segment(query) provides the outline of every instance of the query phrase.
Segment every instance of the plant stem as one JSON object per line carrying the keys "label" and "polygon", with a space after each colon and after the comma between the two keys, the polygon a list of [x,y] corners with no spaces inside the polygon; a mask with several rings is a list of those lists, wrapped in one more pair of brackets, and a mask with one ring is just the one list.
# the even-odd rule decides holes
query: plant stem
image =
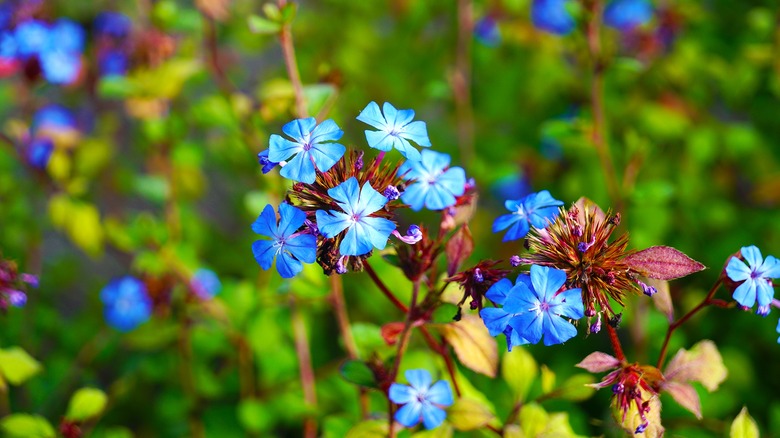
{"label": "plant stem", "polygon": [[[409,340],[420,287],[420,281],[418,280],[413,283],[413,287],[411,300],[405,323],[399,339],[396,356],[391,370],[388,376],[388,381],[394,382],[396,379],[398,371],[400,367],[401,361],[408,345]],[[389,434],[391,438],[395,436],[394,425],[392,418],[392,404],[390,404]]]}
{"label": "plant stem", "polygon": [[456,394],[460,398],[461,392],[456,377],[456,370],[455,365],[449,353],[447,346],[446,340],[444,340],[440,343],[436,341],[425,326],[421,326],[420,331],[431,349],[442,357],[444,361]]}
{"label": "plant stem", "polygon": [[[296,303],[295,298],[291,293],[290,298],[290,306],[295,348],[300,368],[300,376],[305,402],[311,410],[310,412],[316,412],[317,408],[317,403],[315,383],[315,376],[311,360],[310,347],[304,320],[299,308]],[[317,435],[317,419],[313,416],[308,416],[304,422],[304,438],[315,438]]]}
{"label": "plant stem", "polygon": [[458,18],[458,29],[456,53],[456,65],[452,80],[453,92],[456,108],[456,114],[458,133],[458,140],[463,162],[468,163],[474,159],[474,115],[471,95],[472,71],[471,60],[473,35],[473,6],[471,0],[458,0],[457,4]]}
{"label": "plant stem", "polygon": [[600,30],[603,5],[602,0],[593,0],[589,3],[590,17],[587,28],[587,39],[592,65],[591,94],[591,107],[593,120],[592,135],[592,142],[598,155],[605,178],[609,195],[617,211],[622,211],[622,203],[614,165],[610,154],[605,131],[604,86],[604,77],[605,65],[602,57],[601,34]]}
{"label": "plant stem", "polygon": [[[306,102],[302,84],[297,64],[291,29],[291,24],[289,23],[283,25],[279,35],[280,44],[288,75],[294,90],[297,117],[301,118],[305,118],[308,114]],[[280,9],[286,5],[287,0],[278,0],[277,4]]]}
{"label": "plant stem", "polygon": [[687,313],[674,322],[669,326],[664,340],[656,367],[656,368],[660,369],[664,362],[671,337],[674,331],[706,306],[713,304],[713,297],[720,285],[722,284],[723,279],[721,276],[712,287],[702,302],[701,302]]}
{"label": "plant stem", "polygon": [[179,364],[182,389],[188,400],[191,404],[187,410],[187,419],[189,426],[191,436],[196,438],[205,437],[205,431],[199,411],[199,399],[195,385],[195,378],[192,366],[192,351],[191,347],[189,322],[185,319],[179,322],[180,327],[178,343],[180,363]]}
{"label": "plant stem", "polygon": [[[344,298],[343,291],[342,277],[339,275],[330,275],[331,291],[329,300],[334,310],[347,354],[349,358],[353,360],[358,359],[358,349],[352,332],[348,314]],[[358,388],[361,413],[361,417],[366,417],[369,407],[369,402],[365,388],[361,386]]]}
{"label": "plant stem", "polygon": [[371,266],[367,259],[364,262],[364,268],[367,273],[372,280],[384,295],[400,310],[405,313],[408,312],[408,308],[401,302],[398,299],[387,287],[381,280]]}
{"label": "plant stem", "polygon": [[625,361],[625,356],[622,350],[621,344],[617,335],[616,329],[610,324],[608,322],[606,325],[609,335],[610,339],[616,358],[621,361]]}

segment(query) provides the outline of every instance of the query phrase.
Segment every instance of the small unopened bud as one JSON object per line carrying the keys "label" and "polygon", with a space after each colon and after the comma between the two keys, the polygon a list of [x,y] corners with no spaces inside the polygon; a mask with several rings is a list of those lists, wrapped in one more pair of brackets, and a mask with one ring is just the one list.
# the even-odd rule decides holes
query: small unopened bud
{"label": "small unopened bud", "polygon": [[510,258],[510,262],[511,266],[516,267],[520,265],[521,264],[521,260],[519,256],[517,255],[512,255]]}
{"label": "small unopened bud", "polygon": [[33,287],[38,287],[39,283],[39,280],[37,276],[30,274],[26,273],[22,273],[20,277],[23,282],[28,284]]}
{"label": "small unopened bud", "polygon": [[336,265],[335,272],[340,275],[347,273],[346,260],[348,256],[343,256],[341,257],[340,257]]}
{"label": "small unopened bud", "polygon": [[27,301],[27,297],[25,293],[17,290],[10,290],[8,293],[8,299],[11,306],[18,307],[24,307]]}
{"label": "small unopened bud", "polygon": [[473,277],[475,282],[480,283],[484,281],[484,278],[482,273],[480,269],[476,267],[473,273]]}
{"label": "small unopened bud", "polygon": [[390,201],[398,199],[400,196],[400,192],[396,187],[392,185],[388,185],[386,189],[384,190],[383,195],[384,196]]}
{"label": "small unopened bud", "polygon": [[649,422],[645,422],[641,424],[636,428],[635,434],[640,434],[644,432],[647,428],[649,426]]}
{"label": "small unopened bud", "polygon": [[571,231],[573,236],[577,237],[581,237],[583,235],[583,231],[582,227],[578,224],[576,224],[572,229]]}
{"label": "small unopened bud", "polygon": [[592,306],[592,304],[589,304],[589,306],[585,311],[584,313],[586,317],[592,317],[596,315],[596,311],[595,310]]}
{"label": "small unopened bud", "polygon": [[319,231],[317,224],[313,221],[306,219],[304,222],[304,224],[307,228],[310,234],[317,236],[320,234]]}
{"label": "small unopened bud", "polygon": [[354,169],[357,171],[361,170],[364,166],[363,155],[365,154],[361,151],[358,156],[354,163]]}
{"label": "small unopened bud", "polygon": [[641,287],[643,291],[644,294],[650,297],[651,297],[657,293],[657,289],[655,287],[648,285],[645,283],[641,281],[637,280],[637,282]]}
{"label": "small unopened bud", "polygon": [[598,333],[600,332],[602,327],[601,314],[599,314],[595,323],[593,323],[590,327],[590,333]]}
{"label": "small unopened bud", "polygon": [[464,191],[468,192],[468,191],[473,189],[476,187],[476,183],[474,178],[469,178],[466,182],[464,186]]}
{"label": "small unopened bud", "polygon": [[765,317],[770,313],[770,306],[768,305],[764,306],[759,306],[757,309],[756,314],[760,316]]}
{"label": "small unopened bud", "polygon": [[617,383],[612,386],[612,390],[614,394],[621,394],[625,392],[625,385],[622,383]]}
{"label": "small unopened bud", "polygon": [[422,240],[423,235],[421,230],[419,226],[415,225],[411,225],[408,229],[406,235],[402,236],[397,230],[393,230],[392,234],[405,243],[410,244],[414,244]]}

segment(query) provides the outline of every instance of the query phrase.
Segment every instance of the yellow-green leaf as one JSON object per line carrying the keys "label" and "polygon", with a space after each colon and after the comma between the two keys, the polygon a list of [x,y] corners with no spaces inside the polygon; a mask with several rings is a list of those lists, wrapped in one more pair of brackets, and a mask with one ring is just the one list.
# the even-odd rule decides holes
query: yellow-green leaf
{"label": "yellow-green leaf", "polygon": [[448,408],[448,420],[457,430],[466,431],[478,429],[489,423],[494,417],[489,408],[476,400],[464,398],[459,398],[452,406]]}
{"label": "yellow-green leaf", "polygon": [[108,399],[105,393],[99,389],[91,388],[80,388],[71,398],[68,407],[66,418],[73,421],[84,421],[97,416],[102,413],[107,403]]}
{"label": "yellow-green leaf", "polygon": [[39,362],[29,355],[26,351],[19,347],[11,347],[10,349],[0,350],[0,372],[7,381],[14,385],[20,385],[39,372],[42,368]]}
{"label": "yellow-green leaf", "polygon": [[580,401],[588,399],[595,393],[596,389],[590,386],[595,380],[593,376],[589,374],[576,374],[567,379],[561,386],[558,391],[560,392],[560,397],[567,400],[576,401]]}
{"label": "yellow-green leaf", "polygon": [[556,377],[553,371],[549,369],[546,365],[542,365],[541,370],[542,392],[545,393],[552,391],[555,386]]}
{"label": "yellow-green leaf", "polygon": [[501,372],[504,379],[520,400],[525,400],[532,385],[538,374],[538,365],[530,353],[525,349],[521,347],[515,347],[512,351],[505,354],[502,359]]}
{"label": "yellow-green leaf", "polygon": [[97,256],[102,253],[103,247],[104,235],[99,212],[95,205],[84,203],[71,204],[70,211],[70,217],[68,218],[66,231],[73,242],[81,248],[86,253],[91,256]]}
{"label": "yellow-green leaf", "polygon": [[447,341],[454,349],[462,364],[476,372],[484,374],[490,377],[496,377],[498,365],[498,352],[495,339],[491,337],[487,329],[478,316],[469,314],[464,316],[460,321],[438,326]]}
{"label": "yellow-green leaf", "polygon": [[734,420],[730,429],[730,438],[758,438],[760,435],[757,424],[754,419],[750,416],[746,407],[743,407],[740,413]]}
{"label": "yellow-green leaf", "polygon": [[452,425],[448,422],[444,422],[439,426],[433,429],[419,432],[413,434],[411,438],[451,438],[454,433],[454,429]]}
{"label": "yellow-green leaf", "polygon": [[38,415],[22,414],[12,414],[0,419],[0,429],[5,437],[22,438],[54,438],[56,434],[54,429],[46,419]]}
{"label": "yellow-green leaf", "polygon": [[387,437],[389,430],[388,421],[384,420],[366,420],[368,421],[363,421],[357,424],[348,431],[346,438],[383,438]]}
{"label": "yellow-green leaf", "polygon": [[542,435],[547,426],[549,416],[545,410],[539,405],[535,403],[530,403],[523,406],[519,414],[519,422],[525,437],[536,437]]}
{"label": "yellow-green leaf", "polygon": [[724,364],[721,356],[715,344],[709,340],[703,340],[696,344],[688,351],[682,349],[675,355],[666,368],[664,375],[667,380],[676,381],[681,383],[685,383],[691,381],[698,381],[710,392],[714,391],[727,376],[727,369]]}

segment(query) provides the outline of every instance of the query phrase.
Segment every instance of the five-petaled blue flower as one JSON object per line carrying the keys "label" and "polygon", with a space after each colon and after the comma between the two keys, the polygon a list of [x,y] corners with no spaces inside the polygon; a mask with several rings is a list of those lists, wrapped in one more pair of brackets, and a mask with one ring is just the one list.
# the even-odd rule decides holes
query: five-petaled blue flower
{"label": "five-petaled blue flower", "polygon": [[428,430],[438,427],[445,419],[446,413],[442,408],[452,405],[454,401],[450,387],[447,381],[441,380],[433,384],[430,373],[425,369],[407,370],[405,374],[409,385],[394,383],[390,386],[388,396],[391,401],[402,406],[395,414],[395,420],[407,427],[413,427],[421,421]]}
{"label": "five-petaled blue flower", "polygon": [[370,147],[384,151],[389,151],[395,147],[405,158],[411,161],[417,161],[421,159],[420,152],[409,143],[410,140],[423,147],[430,147],[431,143],[428,136],[425,121],[412,121],[415,114],[412,109],[398,110],[391,104],[385,101],[381,112],[377,103],[372,101],[362,110],[357,119],[378,129],[378,131],[365,130],[366,139]]}
{"label": "five-petaled blue flower", "polygon": [[195,272],[190,280],[190,286],[195,295],[204,300],[208,300],[212,298],[220,292],[222,288],[221,282],[218,276],[211,270],[204,268],[200,268]]}
{"label": "five-petaled blue flower", "polygon": [[506,200],[505,207],[513,213],[500,216],[494,221],[492,229],[494,233],[509,228],[502,241],[509,241],[519,239],[525,236],[528,232],[531,225],[537,228],[543,228],[547,226],[549,220],[553,219],[558,213],[558,207],[563,205],[563,202],[553,198],[546,189],[537,193],[532,193],[521,199],[515,200]]}
{"label": "five-petaled blue flower", "polygon": [[534,26],[539,29],[548,32],[559,35],[566,35],[575,29],[575,21],[566,7],[567,0],[533,0],[531,8],[531,16]]}
{"label": "five-petaled blue flower", "polygon": [[440,210],[456,204],[456,197],[464,194],[466,182],[465,171],[459,167],[448,167],[450,163],[450,155],[429,150],[423,150],[419,161],[408,160],[399,168],[398,173],[408,180],[412,179],[416,181],[409,185],[401,196],[402,201],[410,206],[413,210],[418,211],[425,207],[431,210]]}
{"label": "five-petaled blue flower", "polygon": [[536,345],[544,335],[544,342],[546,346],[562,343],[575,336],[577,331],[573,324],[564,318],[577,320],[584,316],[584,308],[580,288],[560,290],[566,280],[566,275],[564,271],[542,266],[532,265],[530,271],[530,286],[524,281],[518,281],[507,295],[504,304],[503,310],[513,316],[508,322],[508,326],[522,338]]}
{"label": "five-petaled blue flower", "polygon": [[[518,314],[507,312],[504,308],[492,307],[487,307],[480,310],[480,315],[491,336],[497,336],[503,333],[506,338],[508,351],[512,351],[513,346],[528,344],[530,342],[525,339],[509,325],[509,321]],[[493,284],[484,295],[494,303],[500,305],[504,305],[509,294],[512,293],[513,285],[509,279],[505,278]],[[526,274],[522,274],[517,277],[516,283],[524,283],[530,289],[532,286],[530,276]]]}
{"label": "five-petaled blue flower", "polygon": [[305,213],[292,205],[282,203],[279,207],[280,219],[278,225],[275,212],[271,205],[267,205],[252,226],[252,230],[256,233],[271,238],[271,240],[258,240],[253,243],[252,248],[255,259],[264,270],[269,270],[275,258],[278,272],[284,278],[292,278],[303,270],[302,262],[313,263],[316,259],[316,237],[306,231],[296,232],[304,223],[306,219]]}
{"label": "five-petaled blue flower", "polygon": [[652,4],[646,0],[614,0],[606,6],[603,16],[604,24],[624,32],[629,31],[647,22],[652,18],[653,12]]}
{"label": "five-petaled blue flower", "polygon": [[347,230],[341,242],[339,249],[341,255],[350,256],[358,256],[368,253],[375,247],[381,250],[386,246],[389,236],[396,227],[395,223],[387,219],[379,217],[370,217],[371,214],[381,209],[388,202],[387,198],[378,192],[367,182],[360,188],[356,178],[352,177],[335,187],[328,190],[328,193],[340,207],[342,211],[332,210],[328,211],[320,210],[316,212],[317,225],[321,234],[327,238],[333,238],[343,231]]}
{"label": "five-petaled blue flower", "polygon": [[129,332],[150,318],[152,311],[152,302],[147,292],[145,284],[140,280],[131,276],[125,276],[113,280],[104,287],[100,294],[100,298],[104,305],[104,315],[107,323],[121,332]]}
{"label": "five-petaled blue flower", "polygon": [[757,313],[766,316],[769,312],[769,307],[774,296],[774,291],[771,279],[780,278],[780,261],[771,255],[763,259],[760,250],[755,246],[741,247],[741,254],[748,264],[735,257],[730,259],[726,268],[727,277],[736,282],[743,282],[733,291],[733,298],[741,305],[751,309],[758,300]]}
{"label": "five-petaled blue flower", "polygon": [[316,177],[315,166],[321,173],[329,170],[344,154],[346,149],[343,145],[334,142],[343,137],[343,132],[333,120],[326,120],[318,125],[314,117],[303,119],[296,119],[284,125],[281,130],[294,142],[275,134],[270,137],[268,159],[272,162],[282,162],[295,155],[282,169],[280,174],[289,179],[310,184],[314,182]]}

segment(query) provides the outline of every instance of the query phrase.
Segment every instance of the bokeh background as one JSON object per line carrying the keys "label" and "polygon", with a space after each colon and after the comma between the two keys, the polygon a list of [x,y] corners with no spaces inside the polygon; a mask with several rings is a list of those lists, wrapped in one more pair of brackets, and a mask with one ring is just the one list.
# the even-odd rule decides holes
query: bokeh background
{"label": "bokeh background", "polygon": [[[0,315],[0,349],[19,345],[42,365],[36,376],[7,390],[4,412],[39,414],[57,427],[75,390],[82,387],[100,388],[109,397],[104,413],[83,425],[94,436],[191,436],[200,430],[210,436],[300,436],[304,417],[316,416],[322,436],[341,437],[360,420],[356,391],[338,372],[346,355],[328,297],[330,284],[315,264],[292,282],[260,269],[251,256],[251,224],[266,204],[279,204],[289,184],[274,171],[263,175],[255,157],[294,115],[294,92],[286,70],[272,10],[259,1],[235,0],[86,1],[4,1],[14,20],[1,23],[6,34],[31,17],[50,24],[64,17],[81,27],[85,44],[60,61],[2,58],[0,92],[0,251],[23,271],[40,276],[40,287],[28,289],[28,304]],[[678,316],[701,300],[731,254],[748,245],[757,244],[765,254],[780,255],[780,31],[777,1],[654,1],[648,21],[630,29],[599,27],[604,136],[613,164],[606,172],[592,139],[594,61],[588,42],[589,1],[564,4],[574,23],[569,32],[550,32],[531,19],[531,0],[386,1],[319,0],[297,2],[289,15],[296,55],[310,114],[334,119],[346,131],[342,144],[367,150],[358,114],[370,100],[416,110],[417,118],[426,121],[434,149],[447,153],[475,179],[481,198],[471,226],[476,245],[472,260],[506,258],[523,250],[519,242],[505,243],[489,229],[507,199],[545,189],[568,204],[585,195],[605,208],[620,209],[633,248],[671,245],[707,265],[707,270],[671,284]],[[699,388],[705,420],[699,421],[663,395],[663,420],[671,436],[723,436],[744,404],[767,436],[780,436],[778,310],[765,318],[735,309],[706,309],[675,334],[672,351],[707,338],[717,342],[730,375],[713,395]],[[363,274],[351,273],[343,278],[347,305],[360,355],[393,353],[379,335],[382,324],[403,320]],[[129,275],[144,279],[156,305],[151,320],[126,334],[106,322],[100,292],[112,278]],[[645,297],[631,298],[621,333],[629,359],[655,361],[668,321]],[[610,421],[608,389],[582,401],[545,401],[547,411],[567,412],[574,432],[581,435],[619,434]],[[580,336],[561,346],[527,348],[562,381],[577,372],[573,365],[593,350],[610,351],[606,336]],[[296,324],[308,333],[317,381],[317,408],[304,404],[292,328]],[[512,407],[512,395],[502,377],[491,379],[460,366],[459,370],[490,402],[503,419]],[[214,271],[222,283],[214,299],[192,299],[185,282],[201,267]],[[404,297],[409,287],[394,268],[377,258],[376,271]],[[404,366],[437,360],[416,339]],[[381,418],[386,403],[380,393],[371,394],[371,408]],[[128,22],[105,22],[105,12],[122,13]],[[415,214],[407,221],[437,220],[435,215]],[[462,436],[492,436],[479,430]],[[617,188],[610,193],[610,172]]]}

